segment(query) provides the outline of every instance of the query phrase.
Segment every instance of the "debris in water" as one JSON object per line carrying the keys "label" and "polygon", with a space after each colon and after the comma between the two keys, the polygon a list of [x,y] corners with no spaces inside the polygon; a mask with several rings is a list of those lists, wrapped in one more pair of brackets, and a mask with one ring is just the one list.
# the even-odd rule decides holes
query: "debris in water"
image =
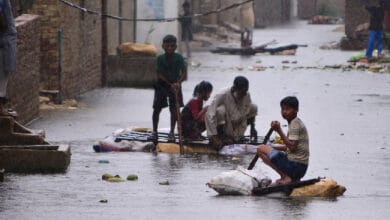
{"label": "debris in water", "polygon": [[158,183],[161,185],[170,185],[169,181],[167,179],[166,181],[160,182]]}
{"label": "debris in water", "polygon": [[113,176],[113,175],[107,173],[102,175],[102,179],[107,181],[110,182],[124,182],[125,180],[118,175]]}
{"label": "debris in water", "polygon": [[138,176],[134,174],[131,174],[127,176],[127,180],[132,181],[134,181],[138,180]]}
{"label": "debris in water", "polygon": [[232,157],[232,161],[239,161],[241,159],[238,157]]}

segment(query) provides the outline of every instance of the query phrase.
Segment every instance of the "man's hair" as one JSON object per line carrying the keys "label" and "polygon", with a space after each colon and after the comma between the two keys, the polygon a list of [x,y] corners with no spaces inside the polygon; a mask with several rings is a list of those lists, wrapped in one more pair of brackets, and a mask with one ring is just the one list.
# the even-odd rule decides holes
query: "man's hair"
{"label": "man's hair", "polygon": [[280,105],[281,107],[286,106],[293,108],[297,110],[299,109],[299,103],[298,99],[294,96],[288,96],[284,98],[283,98],[280,103]]}
{"label": "man's hair", "polygon": [[190,7],[190,3],[187,1],[185,1],[182,5],[183,8],[189,8]]}
{"label": "man's hair", "polygon": [[234,80],[233,85],[233,89],[238,90],[248,90],[249,86],[249,82],[247,78],[243,76],[237,76]]}
{"label": "man's hair", "polygon": [[173,35],[169,35],[171,34],[167,35],[163,38],[163,43],[175,43],[177,42],[177,38]]}

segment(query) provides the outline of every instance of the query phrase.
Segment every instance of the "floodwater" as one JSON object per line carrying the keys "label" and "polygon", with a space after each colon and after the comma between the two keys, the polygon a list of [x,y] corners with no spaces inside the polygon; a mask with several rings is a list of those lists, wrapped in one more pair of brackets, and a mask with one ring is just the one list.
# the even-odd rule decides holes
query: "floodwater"
{"label": "floodwater", "polygon": [[[260,107],[256,126],[259,133],[265,135],[271,120],[281,120],[279,105],[280,99],[288,95],[296,95],[300,101],[300,117],[305,123],[309,131],[311,152],[310,165],[305,178],[329,177],[348,188],[344,195],[335,199],[311,198],[288,198],[278,195],[271,195],[263,197],[235,196],[219,196],[204,184],[219,173],[241,166],[247,167],[254,155],[249,155],[237,158],[208,155],[180,155],[144,153],[94,153],[92,147],[94,142],[105,137],[118,128],[133,126],[151,127],[153,89],[113,88],[96,89],[83,95],[78,99],[82,107],[78,109],[42,113],[40,118],[29,125],[32,129],[45,129],[48,140],[54,143],[69,143],[72,147],[72,159],[68,171],[62,174],[33,175],[7,174],[4,182],[0,183],[0,219],[375,219],[387,219],[390,214],[390,73],[375,74],[364,71],[343,71],[339,69],[298,68],[340,64],[346,64],[346,60],[356,52],[343,52],[336,50],[322,50],[318,47],[327,42],[339,40],[344,33],[333,31],[340,26],[330,25],[308,25],[303,22],[296,22],[291,25],[254,31],[254,46],[274,39],[282,43],[308,44],[308,47],[299,48],[295,56],[272,56],[264,53],[249,57],[212,54],[208,52],[193,52],[193,61],[202,65],[190,67],[189,80],[182,85],[186,101],[190,98],[195,84],[205,79],[213,83],[215,91],[231,85],[235,75],[245,75],[250,81],[250,90],[253,101]],[[130,174],[138,174],[139,180],[120,183],[111,183],[100,180],[103,173],[117,174],[125,178]],[[255,169],[261,169],[274,180],[278,176],[259,160]],[[161,116],[160,127],[166,129],[169,125],[168,110],[164,110]],[[264,71],[251,70],[254,65],[269,67]],[[100,164],[98,160],[108,160],[109,164]],[[165,185],[158,184],[167,180],[171,184]],[[291,61],[285,65],[281,61]]]}

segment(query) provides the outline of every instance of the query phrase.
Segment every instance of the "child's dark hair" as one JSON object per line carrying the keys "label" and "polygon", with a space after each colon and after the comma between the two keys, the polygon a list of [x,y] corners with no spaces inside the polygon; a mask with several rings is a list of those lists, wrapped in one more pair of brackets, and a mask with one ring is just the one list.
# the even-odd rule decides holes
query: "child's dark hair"
{"label": "child's dark hair", "polygon": [[280,105],[281,107],[286,106],[293,108],[297,110],[299,109],[299,103],[298,99],[294,96],[288,96],[284,98],[283,98],[280,103]]}
{"label": "child's dark hair", "polygon": [[196,85],[193,92],[193,96],[195,97],[199,95],[200,94],[204,94],[212,91],[213,87],[211,83],[207,81],[201,81],[200,83]]}
{"label": "child's dark hair", "polygon": [[177,42],[177,38],[173,35],[169,35],[171,34],[167,35],[163,38],[163,43],[175,43]]}

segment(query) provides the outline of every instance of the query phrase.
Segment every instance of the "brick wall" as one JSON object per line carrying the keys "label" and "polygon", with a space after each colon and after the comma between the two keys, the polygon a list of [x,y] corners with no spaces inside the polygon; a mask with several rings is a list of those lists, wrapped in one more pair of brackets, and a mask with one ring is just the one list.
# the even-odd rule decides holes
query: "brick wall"
{"label": "brick wall", "polygon": [[40,15],[41,24],[40,39],[41,50],[40,57],[41,62],[40,71],[40,80],[42,88],[49,89],[55,89],[58,87],[53,84],[58,80],[56,80],[57,64],[56,66],[57,59],[56,46],[57,48],[56,39],[57,34],[56,31],[56,27],[58,26],[59,18],[58,12],[55,9],[57,1],[46,1],[38,0],[34,5],[33,9],[29,12]]}
{"label": "brick wall", "polygon": [[[357,26],[363,23],[369,22],[369,15],[367,11],[365,10],[364,5],[361,1],[351,0],[346,0],[346,4],[345,27],[347,37],[353,37],[353,33],[356,29]],[[372,4],[378,1],[376,0],[368,0],[364,3],[367,4]]]}
{"label": "brick wall", "polygon": [[[102,73],[101,68],[101,18],[97,16],[83,13],[58,1],[46,0],[36,0],[30,12],[41,15],[41,52],[40,83],[42,89],[47,89],[54,90],[58,89],[58,47],[57,30],[62,28],[62,79],[61,84],[63,98],[72,98],[84,92],[100,86]],[[80,0],[71,2],[96,11],[101,11],[101,1],[90,1]]]}
{"label": "brick wall", "polygon": [[[88,14],[84,14],[73,8],[60,4],[58,10],[60,11],[61,21],[60,27],[63,32],[63,41],[62,46],[63,50],[62,73],[62,81],[63,95],[66,97],[74,97],[84,92],[101,86],[101,60],[101,53],[102,43],[101,39],[102,35],[101,24],[101,19],[100,17]],[[101,11],[100,1],[85,1],[85,7],[95,11]]]}
{"label": "brick wall", "polygon": [[7,91],[11,101],[11,106],[18,112],[19,116],[18,120],[22,123],[25,123],[30,121],[39,116],[39,71],[40,61],[39,57],[40,53],[39,36],[40,24],[38,16],[25,14],[15,19],[18,34],[17,47],[17,67],[16,72],[11,75]]}

